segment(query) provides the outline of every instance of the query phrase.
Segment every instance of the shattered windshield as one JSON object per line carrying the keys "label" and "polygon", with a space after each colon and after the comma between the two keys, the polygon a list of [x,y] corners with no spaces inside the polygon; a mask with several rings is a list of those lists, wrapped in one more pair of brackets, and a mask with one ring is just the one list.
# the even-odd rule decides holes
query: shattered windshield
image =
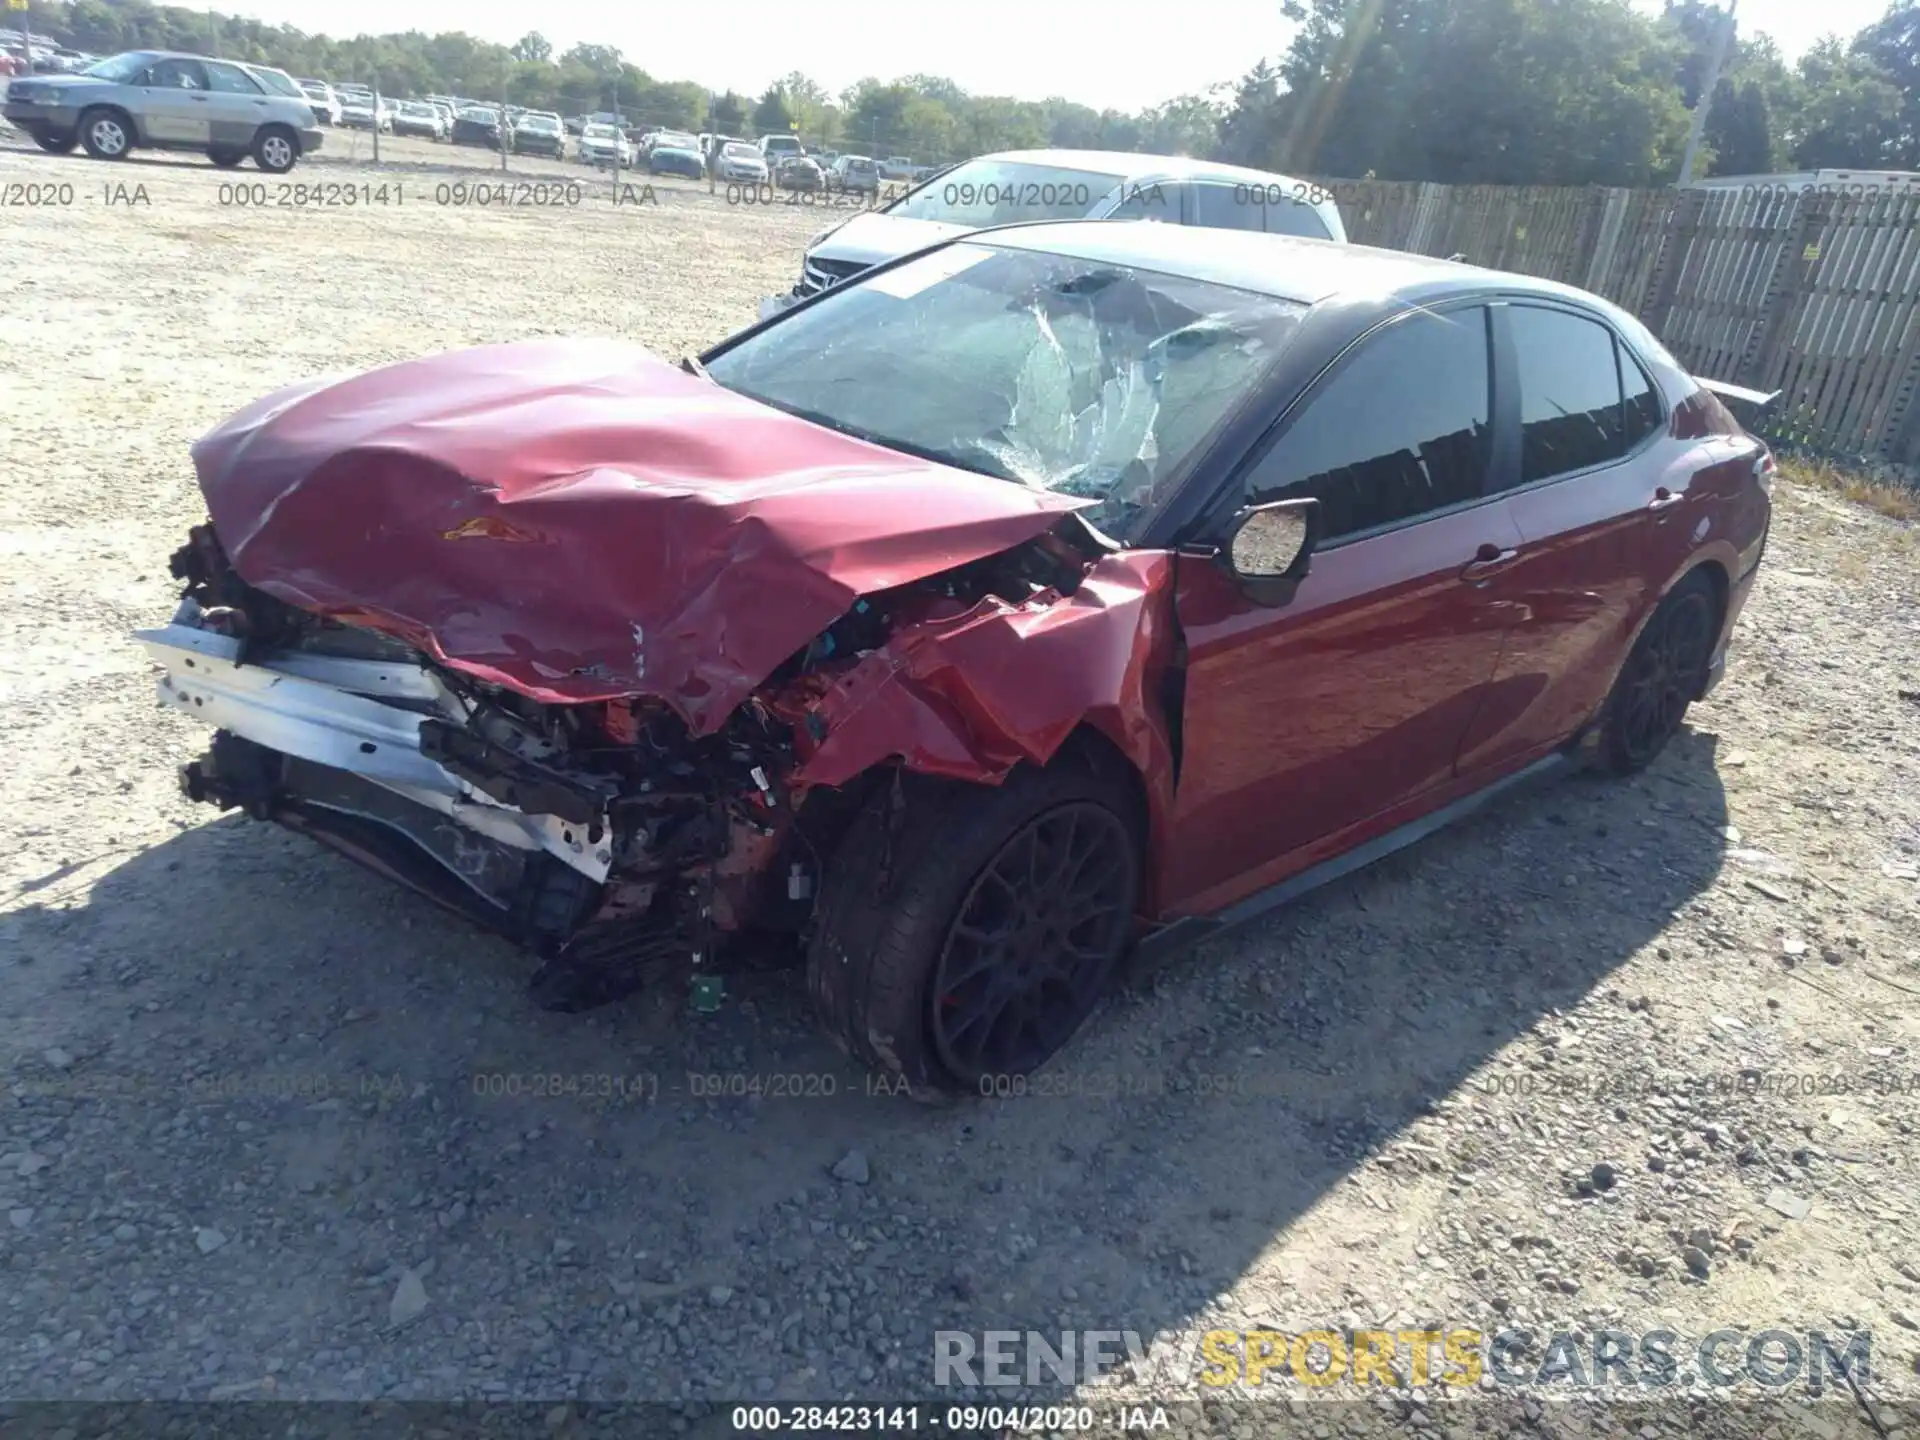
{"label": "shattered windshield", "polygon": [[1213,429],[1255,385],[1289,338],[1305,307],[1294,302],[1205,282],[1070,256],[960,242],[836,291],[708,360],[713,380],[752,398],[880,444],[1029,486],[1094,499],[1086,518],[1115,538],[1127,540],[1140,513],[1162,498]]}

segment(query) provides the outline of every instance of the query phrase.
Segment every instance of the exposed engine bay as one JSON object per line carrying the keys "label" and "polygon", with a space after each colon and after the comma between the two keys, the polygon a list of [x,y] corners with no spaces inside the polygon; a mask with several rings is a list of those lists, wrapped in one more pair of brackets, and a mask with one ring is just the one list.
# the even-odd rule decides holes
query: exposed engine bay
{"label": "exposed engine bay", "polygon": [[[910,651],[1067,605],[1103,559],[1099,543],[1071,520],[1029,542],[898,588],[865,596],[776,670],[714,730],[698,735],[666,700],[642,696],[566,704],[544,702],[463,672],[370,625],[308,612],[250,585],[233,569],[211,524],[196,527],[171,564],[186,590],[172,624],[136,636],[162,667],[161,700],[217,728],[210,749],[182,772],[188,797],[302,832],[547,957],[535,991],[552,1009],[585,1009],[668,974],[723,970],[756,947],[743,941],[805,932],[823,868],[842,829],[904,766],[993,782],[1022,757],[1019,747],[973,723],[933,686],[911,689],[912,703],[939,717],[930,740],[862,738],[899,728],[901,686],[915,687]],[[978,728],[977,761],[955,752],[953,737]]]}

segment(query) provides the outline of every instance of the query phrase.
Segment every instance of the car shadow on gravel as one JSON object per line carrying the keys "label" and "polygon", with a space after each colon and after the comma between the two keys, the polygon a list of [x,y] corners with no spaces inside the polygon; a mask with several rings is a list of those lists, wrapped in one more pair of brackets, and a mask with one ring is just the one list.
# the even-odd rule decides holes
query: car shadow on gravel
{"label": "car shadow on gravel", "polygon": [[[1493,1060],[1515,1037],[1594,992],[1630,957],[1659,952],[1663,928],[1720,873],[1727,817],[1712,735],[1688,730],[1649,773],[1625,782],[1577,776],[1514,794],[1460,825],[1182,959],[1113,1001],[1053,1067],[1002,1095],[929,1108],[887,1093],[820,1038],[793,973],[738,976],[717,1014],[691,1014],[684,994],[654,993],[583,1017],[543,1014],[523,997],[532,960],[291,834],[229,817],[194,827],[119,864],[11,896],[0,951],[19,958],[6,1007],[36,1038],[13,1064],[14,1125],[41,1150],[66,1144],[61,1187],[84,1197],[89,1172],[135,1209],[146,1200],[235,1241],[220,1304],[244,1353],[255,1331],[288,1344],[336,1345],[339,1328],[435,1381],[421,1394],[458,1395],[505,1376],[524,1395],[742,1397],[931,1394],[937,1331],[1182,1331],[1222,1292],[1258,1280],[1250,1305],[1286,1314],[1292,1285],[1349,1297],[1327,1324],[1380,1322],[1395,1313],[1394,1283],[1367,1265],[1369,1235],[1394,1230],[1393,1171],[1364,1162],[1462,1089],[1552,1082]],[[1398,1147],[1392,1165],[1440,1172],[1463,1202],[1490,1186],[1492,1152],[1457,1127],[1441,1142]],[[435,1309],[424,1324],[390,1334],[384,1309],[398,1266],[431,1262]],[[1329,1201],[1370,1219],[1334,1248],[1295,1253],[1288,1228]],[[1622,1011],[1651,1028],[1636,1062],[1657,1062],[1656,1011],[1624,992]],[[323,1360],[287,1383],[353,1394]],[[1569,1177],[1604,1160],[1624,1174],[1641,1156],[1567,1154]],[[1605,1097],[1569,1090],[1553,1103],[1612,1107]],[[571,1326],[558,1370],[551,1325]]]}

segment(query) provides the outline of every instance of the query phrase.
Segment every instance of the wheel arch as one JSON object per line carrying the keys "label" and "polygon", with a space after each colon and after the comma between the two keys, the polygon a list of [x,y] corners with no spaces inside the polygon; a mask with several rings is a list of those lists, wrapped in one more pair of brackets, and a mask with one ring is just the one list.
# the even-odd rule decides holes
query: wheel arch
{"label": "wheel arch", "polygon": [[1713,597],[1715,606],[1715,647],[1723,640],[1731,594],[1731,571],[1726,558],[1714,551],[1703,550],[1688,557],[1688,562],[1676,572],[1640,616],[1621,654],[1620,667],[1616,667],[1616,676],[1647,626],[1669,598],[1684,586],[1698,578],[1705,580]]}
{"label": "wheel arch", "polygon": [[1140,847],[1143,881],[1147,873],[1153,841],[1153,805],[1146,778],[1139,767],[1104,730],[1090,721],[1084,720],[1073,730],[1043,768],[1082,767],[1111,780],[1126,794],[1130,803],[1129,813],[1123,816],[1132,830]]}
{"label": "wheel arch", "polygon": [[1672,595],[1695,578],[1704,579],[1714,599],[1716,610],[1716,646],[1724,636],[1731,594],[1731,575],[1724,556],[1703,550],[1688,557],[1688,563],[1679,568],[1657,594],[1644,604],[1625,637],[1601,702],[1577,735],[1587,736],[1604,723],[1621,675],[1647,627]]}
{"label": "wheel arch", "polygon": [[1736,558],[1730,545],[1721,542],[1693,551],[1655,592],[1649,593],[1633,613],[1621,637],[1609,687],[1615,681],[1645,629],[1669,597],[1695,576],[1703,574],[1714,592],[1719,626],[1724,630],[1731,592],[1732,563]]}
{"label": "wheel arch", "polygon": [[87,105],[80,112],[75,123],[75,136],[84,136],[86,126],[91,118],[102,113],[110,115],[123,123],[129,136],[129,149],[143,147],[148,144],[148,139],[136,116],[124,106],[113,102],[103,101]]}
{"label": "wheel arch", "polygon": [[964,784],[999,785],[1021,765],[1046,769],[1066,762],[1123,768],[1128,793],[1137,803],[1145,876],[1142,904],[1152,913],[1159,902],[1154,856],[1165,853],[1174,813],[1173,721],[1164,682],[1177,650],[1177,626],[1172,611],[1172,560],[1162,552],[1127,552],[1094,561],[1075,589],[1043,606],[985,603],[963,619],[902,627],[883,648],[863,657],[824,695],[777,700],[806,739],[793,780],[801,786],[846,787],[877,767]]}

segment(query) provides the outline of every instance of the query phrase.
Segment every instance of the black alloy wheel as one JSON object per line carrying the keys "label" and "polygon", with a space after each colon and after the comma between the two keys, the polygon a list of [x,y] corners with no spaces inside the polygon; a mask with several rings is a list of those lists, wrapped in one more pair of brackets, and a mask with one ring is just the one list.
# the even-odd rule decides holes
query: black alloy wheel
{"label": "black alloy wheel", "polygon": [[1132,838],[1120,817],[1103,805],[1084,801],[1061,805],[1036,817],[1008,838],[975,878],[947,931],[930,989],[932,1038],[941,1062],[955,1078],[970,1084],[987,1075],[1027,1073],[1046,1061],[1082,1024],[1100,999],[1131,937],[1137,862]]}
{"label": "black alloy wheel", "polygon": [[1669,596],[1649,622],[1630,655],[1617,682],[1608,728],[1608,760],[1615,771],[1629,774],[1652,762],[1680,729],[1690,703],[1703,691],[1717,620],[1715,597],[1706,582],[1689,580]]}

